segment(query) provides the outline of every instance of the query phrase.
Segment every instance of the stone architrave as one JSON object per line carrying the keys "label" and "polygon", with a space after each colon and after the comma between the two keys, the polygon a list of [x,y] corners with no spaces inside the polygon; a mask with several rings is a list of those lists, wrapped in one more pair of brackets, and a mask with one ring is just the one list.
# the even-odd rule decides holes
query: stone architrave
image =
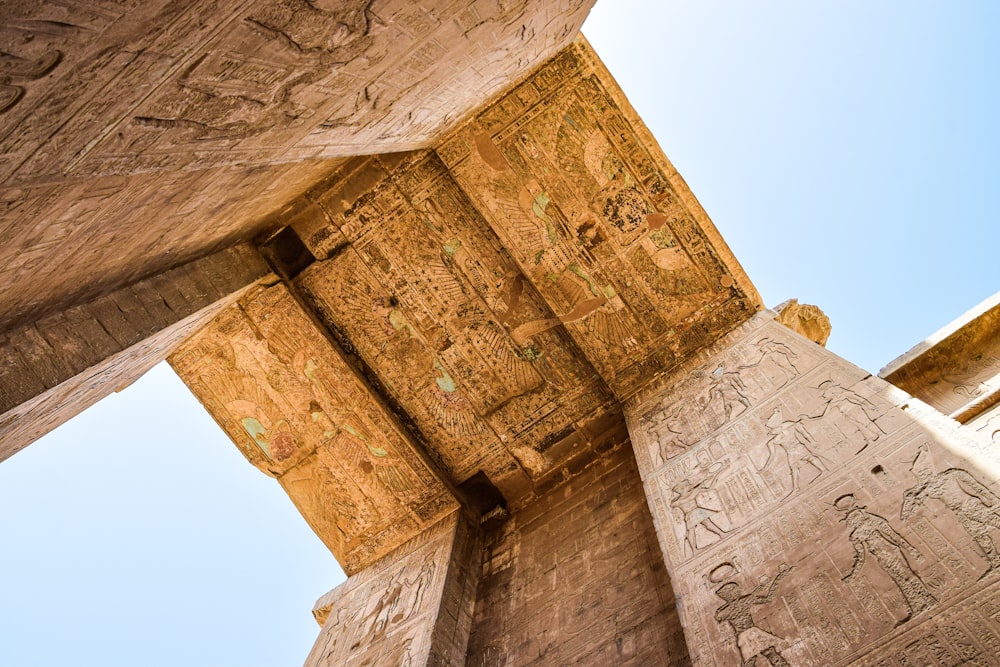
{"label": "stone architrave", "polygon": [[304,667],[345,667],[351,665],[392,665],[411,667],[464,665],[475,601],[476,584],[479,572],[480,540],[461,512],[457,510],[325,595],[317,602],[314,613],[323,626]]}
{"label": "stone architrave", "polygon": [[10,456],[111,393],[120,390],[143,375],[258,281],[273,276],[257,250],[249,244],[240,244],[135,282],[89,301],[74,303],[23,326],[0,332],[0,461]]}
{"label": "stone architrave", "polygon": [[990,297],[883,368],[879,376],[962,423],[978,431],[988,440],[994,443],[1000,442],[1000,292]]}
{"label": "stone architrave", "polygon": [[774,322],[772,313],[762,313],[627,401],[625,410],[634,449],[662,550],[679,602],[688,646],[695,665],[865,665],[984,664],[996,658],[1000,644],[1000,483],[1000,453],[963,427],[899,390]]}
{"label": "stone architrave", "polygon": [[407,540],[420,533],[459,506],[452,493],[401,424],[282,283],[251,291],[178,349],[168,362],[252,464],[277,479],[314,531],[332,551],[348,575],[358,572]]}

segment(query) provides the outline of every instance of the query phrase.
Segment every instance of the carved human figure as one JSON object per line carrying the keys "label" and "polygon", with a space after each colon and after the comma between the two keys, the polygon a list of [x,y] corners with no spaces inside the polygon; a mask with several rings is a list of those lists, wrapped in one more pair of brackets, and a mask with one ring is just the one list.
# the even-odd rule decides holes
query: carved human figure
{"label": "carved human figure", "polygon": [[400,614],[396,613],[402,599],[403,587],[402,570],[391,575],[383,593],[368,616],[370,620],[369,630],[362,639],[352,645],[352,650],[357,648],[363,641],[370,644],[378,640],[385,632],[390,622],[402,619]]}
{"label": "carved human figure", "polygon": [[682,438],[683,433],[680,429],[677,421],[681,407],[677,406],[668,411],[663,407],[646,414],[643,419],[649,424],[648,431],[653,437],[650,443],[650,456],[656,466],[661,465],[671,458],[681,453],[689,447],[689,443]]}
{"label": "carved human figure", "polygon": [[909,612],[906,616],[898,621],[897,626],[934,605],[937,601],[922,580],[915,572],[906,557],[904,550],[914,559],[922,559],[920,552],[892,527],[884,517],[868,512],[865,506],[858,506],[854,494],[846,494],[836,499],[834,505],[837,510],[845,513],[843,519],[850,531],[848,537],[854,547],[855,555],[851,571],[841,579],[851,581],[864,566],[867,554],[871,554],[882,569],[893,581],[901,592]]}
{"label": "carved human figure", "polygon": [[342,608],[338,608],[334,613],[333,621],[327,621],[324,627],[325,641],[315,664],[327,667],[333,667],[338,663],[332,662],[336,657],[338,641],[349,631],[341,629],[341,626],[349,627],[351,622],[357,616],[358,610],[348,613]]}
{"label": "carved human figure", "polygon": [[826,380],[817,386],[826,402],[823,413],[824,416],[831,412],[836,418],[837,414],[852,427],[865,443],[856,453],[861,452],[880,437],[884,432],[869,414],[869,410],[875,413],[876,409],[871,402],[849,389],[845,388],[831,380]]}
{"label": "carved human figure", "polygon": [[738,371],[725,371],[725,364],[720,364],[711,374],[709,393],[709,403],[718,400],[722,405],[725,417],[724,423],[729,421],[732,415],[734,405],[738,403],[743,406],[739,413],[745,412],[751,405],[746,386]]}
{"label": "carved human figure", "polygon": [[757,362],[740,367],[741,369],[759,367],[766,359],[779,368],[784,376],[784,381],[781,386],[785,385],[798,374],[798,370],[793,360],[797,357],[796,353],[787,345],[779,341],[766,337],[757,341],[757,346],[761,353],[761,357]]}
{"label": "carved human figure", "polygon": [[904,491],[900,518],[907,519],[929,498],[938,500],[952,511],[962,526],[978,545],[989,565],[983,576],[1000,567],[1000,555],[989,533],[990,528],[1000,529],[1000,516],[996,513],[1000,506],[1000,498],[967,471],[959,468],[950,468],[938,473],[933,470],[927,445],[921,444],[910,468],[920,483]]}
{"label": "carved human figure", "polygon": [[685,532],[684,542],[693,554],[698,550],[697,531],[699,526],[720,538],[729,531],[719,526],[713,518],[716,514],[723,513],[721,509],[707,507],[702,495],[711,489],[721,472],[728,467],[728,462],[721,462],[709,467],[700,478],[680,480],[672,489],[673,495],[670,501],[671,506],[681,511]]}
{"label": "carved human figure", "polygon": [[757,471],[765,471],[776,459],[776,447],[784,451],[791,479],[791,488],[785,497],[800,489],[801,469],[810,465],[815,472],[808,482],[812,482],[828,469],[823,458],[810,448],[816,443],[802,423],[804,417],[797,420],[783,420],[780,408],[776,407],[766,422],[770,436],[767,442],[768,456],[765,462]]}
{"label": "carved human figure", "polygon": [[434,553],[426,557],[416,577],[412,580],[406,579],[407,586],[414,589],[413,599],[406,614],[406,619],[410,617],[414,614],[419,612],[420,607],[427,590],[431,584],[436,566],[433,559]]}
{"label": "carved human figure", "polygon": [[789,664],[781,654],[780,649],[786,646],[785,640],[760,628],[753,619],[752,608],[773,601],[778,583],[793,569],[789,565],[782,563],[778,568],[777,574],[769,581],[764,581],[749,593],[743,594],[738,583],[731,581],[726,582],[716,590],[716,594],[726,602],[715,611],[715,620],[720,623],[728,623],[734,632],[741,659],[741,667],[755,667],[758,657],[762,657],[773,667],[789,667]]}

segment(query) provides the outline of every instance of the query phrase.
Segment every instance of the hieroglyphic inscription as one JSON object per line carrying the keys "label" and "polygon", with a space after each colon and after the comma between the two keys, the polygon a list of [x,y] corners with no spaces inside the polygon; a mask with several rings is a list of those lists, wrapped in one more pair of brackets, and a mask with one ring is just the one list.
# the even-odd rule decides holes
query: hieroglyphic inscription
{"label": "hieroglyphic inscription", "polygon": [[[625,395],[654,372],[673,365],[676,358],[702,346],[747,318],[758,307],[755,293],[705,215],[645,131],[609,77],[579,40],[518,88],[481,113],[437,150],[482,212],[513,257],[615,392]],[[722,400],[728,404],[731,395],[723,390]]]}
{"label": "hieroglyphic inscription", "polygon": [[211,325],[185,344],[170,358],[173,367],[246,456],[256,467],[277,478],[310,524],[349,572],[358,570],[455,507],[455,502],[398,424],[293,299],[285,286],[260,288],[223,312]]}
{"label": "hieroglyphic inscription", "polygon": [[[756,664],[848,664],[890,640],[900,647],[887,664],[957,664],[960,655],[981,656],[979,640],[952,622],[937,625],[935,619],[963,599],[983,599],[985,587],[995,586],[998,560],[996,540],[1000,535],[1000,496],[997,492],[1000,453],[932,410],[761,316],[689,361],[686,367],[626,405],[626,414],[660,540],[690,624],[699,628],[688,636],[694,664],[723,665],[756,657]],[[740,629],[726,626],[741,600],[744,607],[768,611],[740,616],[757,640],[740,642]],[[658,442],[665,434],[684,444],[663,457]],[[717,378],[728,372],[740,373],[720,398]],[[788,567],[787,580],[775,588],[770,584],[779,567]],[[741,581],[761,581],[758,591],[747,593]],[[720,562],[741,576],[719,575]],[[734,581],[723,591],[717,591],[721,577]],[[1000,622],[989,620],[990,633],[1000,633]],[[916,629],[930,622],[936,627],[932,634]]]}
{"label": "hieroglyphic inscription", "polygon": [[610,410],[612,398],[550,311],[433,153],[369,160],[317,197],[325,215],[302,220],[295,228],[319,260],[295,280],[323,316],[373,368],[395,400],[407,410],[458,482],[483,469],[512,501],[528,480],[547,474],[573,451],[558,445],[580,426]]}

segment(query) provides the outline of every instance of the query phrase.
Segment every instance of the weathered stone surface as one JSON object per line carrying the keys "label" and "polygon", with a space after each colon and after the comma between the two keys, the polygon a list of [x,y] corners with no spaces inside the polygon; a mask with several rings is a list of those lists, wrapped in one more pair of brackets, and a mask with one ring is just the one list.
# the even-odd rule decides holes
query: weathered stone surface
{"label": "weathered stone surface", "polygon": [[325,595],[317,602],[314,612],[323,628],[305,663],[306,667],[338,667],[350,665],[396,665],[412,667],[465,665],[466,647],[470,631],[481,546],[479,536],[459,511],[454,512]]}
{"label": "weathered stone surface", "polygon": [[244,289],[270,273],[256,249],[245,244],[210,255],[42,319],[33,324],[0,334],[0,461],[8,457],[114,391],[122,389],[170,354],[172,350],[241,294]]}
{"label": "weathered stone surface", "polygon": [[529,507],[514,513],[506,522],[486,533],[475,620],[466,664],[488,667],[530,665],[660,665],[678,666],[690,665],[670,584],[662,560],[634,461],[625,438],[620,445],[562,486],[552,489]]}
{"label": "weathered stone surface", "polygon": [[252,290],[177,350],[168,361],[251,463],[268,474],[276,477],[306,519],[349,574],[357,572],[454,510],[458,503],[397,420],[282,284]]}
{"label": "weathered stone surface", "polygon": [[879,376],[963,423],[967,423],[982,416],[976,424],[987,429],[1000,398],[1000,292],[983,302],[883,368]]}
{"label": "weathered stone surface", "polygon": [[269,215],[323,177],[342,156],[425,147],[472,110],[533,69],[574,37],[593,1],[561,0],[545,3],[445,0],[415,5],[407,0],[348,0],[334,3],[305,0],[241,0],[231,3],[77,0],[61,1],[13,0],[0,4],[0,198],[0,284],[0,328],[14,326],[256,235]]}
{"label": "weathered stone surface", "polygon": [[1000,536],[1000,454],[970,432],[896,388],[793,334],[763,313],[710,348],[696,355],[677,373],[642,392],[626,405],[626,415],[660,543],[682,606],[687,641],[695,664],[726,665],[756,659],[774,664],[932,664],[917,656],[937,650],[946,664],[987,663],[995,658],[1000,626],[990,611],[1000,601],[1000,557],[995,542]]}
{"label": "weathered stone surface", "polygon": [[581,39],[557,55],[531,77],[448,137],[436,151],[520,268],[612,390],[622,398],[693,351],[719,337],[760,309],[760,298],[713,225],[590,48]]}
{"label": "weathered stone surface", "polygon": [[215,168],[198,171],[109,177],[25,186],[0,186],[0,282],[6,287],[0,294],[0,331],[26,324],[69,305],[97,298],[115,289],[162,272],[245,239],[274,224],[269,216],[281,211],[286,204],[335,168],[339,161],[315,161],[255,169]]}
{"label": "weathered stone surface", "polygon": [[824,347],[831,333],[831,324],[829,319],[821,309],[814,305],[800,304],[797,299],[791,299],[781,304],[775,308],[777,314],[775,321],[784,325],[795,332]]}

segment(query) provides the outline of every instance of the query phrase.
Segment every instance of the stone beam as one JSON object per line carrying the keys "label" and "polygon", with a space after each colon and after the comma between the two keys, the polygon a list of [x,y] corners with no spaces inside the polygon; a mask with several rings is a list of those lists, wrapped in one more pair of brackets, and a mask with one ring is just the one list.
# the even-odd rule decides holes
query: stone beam
{"label": "stone beam", "polygon": [[748,319],[761,305],[757,293],[710,220],[589,46],[580,38],[516,88],[485,109],[443,141],[436,152],[525,275],[616,395],[624,398],[658,374]]}
{"label": "stone beam", "polygon": [[632,442],[664,557],[679,600],[686,638],[694,665],[767,664],[877,665],[990,664],[1000,648],[1000,553],[996,547],[1000,538],[1000,453],[971,431],[903,392],[778,324],[764,312],[631,398],[625,406]]}
{"label": "stone beam", "polygon": [[360,571],[457,508],[457,501],[396,417],[368,385],[283,283],[254,289],[219,314],[213,322],[178,348],[169,360],[172,367],[252,464],[278,481],[315,532],[332,551],[348,575]]}
{"label": "stone beam", "polygon": [[236,298],[249,285],[270,273],[256,249],[242,244],[174,268],[88,302],[48,315],[33,323],[0,334],[0,460],[5,459],[107,395],[131,383],[172,352],[174,348]]}
{"label": "stone beam", "polygon": [[155,171],[191,170],[232,164],[261,165],[425,147],[466,114],[532,70],[574,38],[594,1],[558,0],[551,2],[476,0],[437,0],[416,5],[408,0],[344,0],[323,3],[300,0],[243,0],[222,4],[158,0],[112,7],[88,0],[4,3],[0,15],[5,50],[13,63],[4,71],[10,80],[0,88],[1,140],[0,180],[21,182]]}
{"label": "stone beam", "polygon": [[991,439],[1000,442],[1000,326],[1000,292],[986,300],[891,363],[879,373],[881,377],[962,423],[973,425]]}

